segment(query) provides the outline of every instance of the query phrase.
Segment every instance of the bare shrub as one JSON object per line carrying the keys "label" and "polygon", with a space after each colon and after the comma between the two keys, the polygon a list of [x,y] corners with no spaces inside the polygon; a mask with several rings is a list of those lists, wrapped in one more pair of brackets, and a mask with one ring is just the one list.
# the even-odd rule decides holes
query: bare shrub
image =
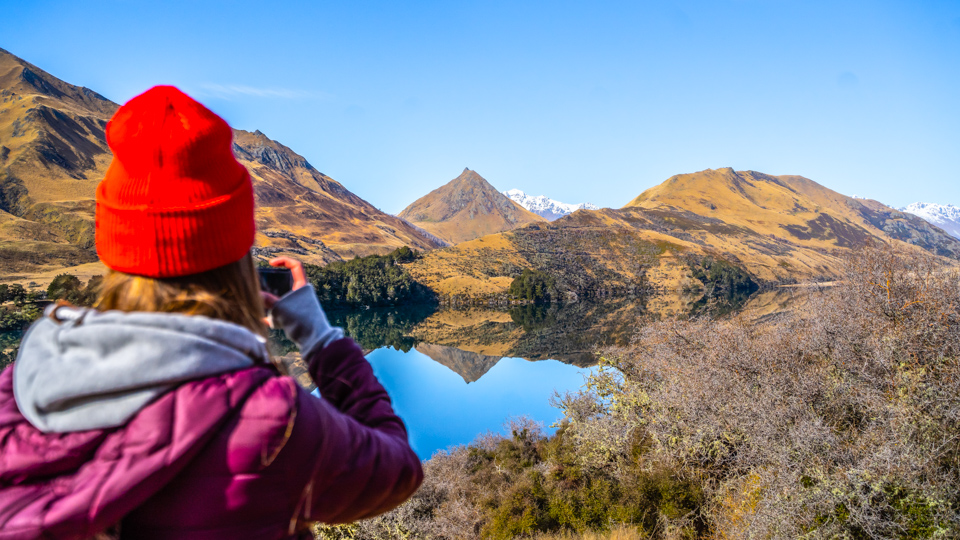
{"label": "bare shrub", "polygon": [[724,537],[928,537],[958,533],[958,480],[960,308],[960,288],[956,270],[923,253],[867,249],[848,262],[842,285],[814,294],[804,310],[757,327],[739,319],[659,322],[642,328],[631,346],[607,350],[606,368],[590,382],[590,388],[564,400],[571,423],[568,432],[585,451],[580,459],[585,467],[618,470],[631,458],[617,442],[632,436],[650,442],[644,458],[649,467],[669,467],[700,485],[711,503],[704,509],[712,530]]}
{"label": "bare shrub", "polygon": [[[480,507],[474,502],[478,496],[477,489],[471,480],[471,462],[468,447],[458,447],[446,452],[439,452],[424,463],[425,482],[412,498],[395,510],[372,519],[348,525],[331,527],[319,525],[314,530],[317,539],[333,540],[437,539],[448,540],[478,538],[482,519]],[[495,436],[488,435],[473,444],[481,445]]]}
{"label": "bare shrub", "polygon": [[548,438],[531,423],[513,423],[510,437],[487,435],[466,446],[439,453],[425,463],[426,482],[411,501],[383,517],[323,533],[323,538],[429,538],[438,539],[575,538],[614,537],[611,531],[646,538],[960,538],[960,279],[957,269],[930,255],[906,250],[870,248],[848,260],[840,285],[813,292],[802,308],[757,324],[735,317],[719,320],[660,321],[641,326],[630,346],[606,349],[602,366],[580,391],[556,398],[566,417],[556,434]]}

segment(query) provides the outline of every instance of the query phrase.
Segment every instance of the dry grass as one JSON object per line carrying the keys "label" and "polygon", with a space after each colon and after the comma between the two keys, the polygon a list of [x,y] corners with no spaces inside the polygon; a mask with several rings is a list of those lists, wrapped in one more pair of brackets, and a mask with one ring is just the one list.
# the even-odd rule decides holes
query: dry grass
{"label": "dry grass", "polygon": [[0,282],[36,283],[39,288],[45,289],[56,276],[62,274],[69,274],[77,276],[80,280],[85,283],[95,276],[105,276],[108,271],[107,267],[100,262],[93,262],[80,265],[33,273],[17,274],[7,277],[0,276]]}
{"label": "dry grass", "polygon": [[[727,223],[748,228],[762,235],[785,236],[783,225],[805,226],[824,212],[851,223],[862,224],[863,220],[847,203],[849,198],[801,177],[773,177],[750,171],[735,172],[731,169],[718,169],[678,175],[646,191],[626,206],[653,209],[666,207],[684,209],[700,215],[720,218]],[[837,246],[835,240],[824,238],[794,239],[797,243],[808,247],[829,249]],[[875,229],[869,232],[879,237],[886,237]]]}
{"label": "dry grass", "polygon": [[507,235],[499,233],[464,242],[451,247],[437,250],[427,253],[420,260],[405,266],[413,277],[442,296],[457,295],[489,295],[504,294],[508,289],[513,278],[508,275],[512,268],[522,269],[530,267],[531,263],[519,253]]}
{"label": "dry grass", "polygon": [[568,531],[556,534],[543,534],[534,536],[533,539],[538,540],[642,540],[650,537],[644,535],[635,527],[619,526],[608,532],[594,532],[576,533]]}

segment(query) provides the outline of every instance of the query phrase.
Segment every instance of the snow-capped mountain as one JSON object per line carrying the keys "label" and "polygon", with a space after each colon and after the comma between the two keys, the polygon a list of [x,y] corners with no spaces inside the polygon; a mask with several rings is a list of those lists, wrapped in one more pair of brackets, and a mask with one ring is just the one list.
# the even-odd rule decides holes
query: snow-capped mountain
{"label": "snow-capped mountain", "polygon": [[581,209],[592,210],[598,209],[598,207],[590,203],[570,204],[560,202],[546,197],[542,195],[538,196],[531,196],[518,189],[513,189],[502,192],[503,194],[529,211],[539,215],[550,221],[552,221]]}
{"label": "snow-capped mountain", "polygon": [[952,205],[945,205],[933,203],[916,202],[898,210],[913,214],[920,217],[926,221],[939,227],[956,238],[960,238],[960,207]]}

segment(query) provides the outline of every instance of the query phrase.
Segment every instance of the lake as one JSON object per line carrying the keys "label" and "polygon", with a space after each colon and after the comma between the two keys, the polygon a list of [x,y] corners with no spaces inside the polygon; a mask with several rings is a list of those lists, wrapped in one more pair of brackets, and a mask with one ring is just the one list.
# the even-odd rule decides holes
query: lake
{"label": "lake", "polygon": [[493,365],[476,381],[467,382],[456,372],[416,349],[406,352],[382,347],[367,355],[374,372],[391,396],[396,411],[408,427],[411,445],[420,457],[425,459],[438,450],[469,442],[484,432],[502,432],[505,422],[511,418],[525,416],[549,425],[561,418],[561,412],[549,404],[554,391],[563,392],[579,388],[590,368],[581,368],[554,360],[530,361],[520,358],[502,358]]}
{"label": "lake", "polygon": [[[525,416],[543,424],[548,429],[563,416],[560,410],[551,406],[552,396],[579,389],[606,346],[626,345],[643,322],[670,317],[723,316],[739,312],[757,320],[783,310],[795,299],[794,291],[782,290],[712,298],[677,293],[560,305],[525,305],[504,309],[478,308],[458,309],[426,307],[371,309],[347,312],[330,311],[331,323],[341,327],[365,349],[374,371],[391,396],[397,412],[407,425],[412,445],[420,457],[429,458],[435,451],[470,442],[485,432],[502,433],[509,419]],[[281,353],[293,349],[281,339],[276,341]],[[310,384],[302,366],[298,370],[300,382]]]}
{"label": "lake", "polygon": [[[579,389],[606,347],[628,344],[637,329],[648,321],[666,318],[716,317],[740,312],[754,321],[776,314],[795,302],[801,293],[783,289],[758,293],[708,297],[701,294],[667,293],[649,296],[586,301],[562,305],[520,305],[502,309],[484,308],[452,309],[433,306],[415,306],[328,312],[331,322],[359,343],[407,426],[412,444],[419,456],[426,459],[439,450],[468,443],[486,432],[502,433],[509,419],[525,416],[544,425],[548,429],[563,416],[560,410],[551,406],[551,397]],[[294,345],[276,331],[271,340],[271,350],[288,364],[291,373],[303,386],[314,387]],[[18,344],[20,332],[0,334],[3,350],[12,352]]]}

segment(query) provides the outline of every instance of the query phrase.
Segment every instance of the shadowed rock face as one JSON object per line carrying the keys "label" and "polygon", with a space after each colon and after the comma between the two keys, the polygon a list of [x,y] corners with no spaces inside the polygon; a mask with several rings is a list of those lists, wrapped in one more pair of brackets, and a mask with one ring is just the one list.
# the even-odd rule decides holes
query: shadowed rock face
{"label": "shadowed rock face", "polygon": [[501,360],[501,356],[488,356],[451,347],[440,345],[423,343],[416,346],[416,350],[450,369],[462,377],[467,384],[478,380]]}
{"label": "shadowed rock face", "polygon": [[[0,249],[11,257],[0,261],[0,278],[97,261],[94,245],[94,194],[113,156],[105,140],[105,127],[119,105],[88,89],[70,85],[0,48]],[[289,254],[317,264],[346,257],[388,252],[405,244],[424,251],[446,244],[396,216],[386,215],[310,165],[303,157],[259,132],[234,131],[234,154],[251,172],[256,192],[258,233],[255,253],[264,256]]]}
{"label": "shadowed rock face", "polygon": [[94,247],[93,194],[109,163],[111,155],[105,140],[104,128],[118,106],[93,91],[64,83],[40,69],[0,49],[0,206],[0,250],[4,255],[0,260],[0,278],[97,261]]}
{"label": "shadowed rock face", "polygon": [[419,199],[403,210],[399,216],[437,236],[452,243],[456,243],[499,232],[511,230],[529,223],[546,221],[545,219],[523,208],[498,191],[475,171],[466,169],[457,178]]}
{"label": "shadowed rock face", "polygon": [[871,224],[893,238],[917,246],[941,256],[960,260],[960,242],[956,242],[957,238],[945,230],[915,215],[888,207],[872,200],[860,200],[861,208],[859,208],[860,214]]}

